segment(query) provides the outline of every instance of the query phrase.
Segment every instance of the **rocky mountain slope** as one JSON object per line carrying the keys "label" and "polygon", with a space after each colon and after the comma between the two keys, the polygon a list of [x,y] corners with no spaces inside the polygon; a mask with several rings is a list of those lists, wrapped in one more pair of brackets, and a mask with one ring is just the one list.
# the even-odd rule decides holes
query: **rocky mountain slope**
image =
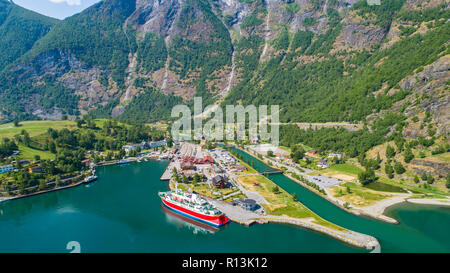
{"label": "rocky mountain slope", "polygon": [[[17,60],[8,60],[9,65],[2,70],[0,80],[1,116],[8,119],[37,117],[48,118],[60,118],[63,113],[74,115],[89,113],[98,116],[113,116],[123,120],[152,121],[168,118],[172,105],[183,102],[190,103],[194,95],[202,96],[208,104],[218,100],[224,103],[280,104],[282,110],[281,117],[284,122],[299,121],[359,121],[376,117],[387,111],[404,111],[406,115],[429,115],[441,134],[448,134],[448,81],[449,3],[445,0],[403,0],[381,1],[381,6],[369,6],[366,1],[345,0],[105,0],[76,15],[59,22]],[[412,102],[417,96],[421,98],[417,104]]]}

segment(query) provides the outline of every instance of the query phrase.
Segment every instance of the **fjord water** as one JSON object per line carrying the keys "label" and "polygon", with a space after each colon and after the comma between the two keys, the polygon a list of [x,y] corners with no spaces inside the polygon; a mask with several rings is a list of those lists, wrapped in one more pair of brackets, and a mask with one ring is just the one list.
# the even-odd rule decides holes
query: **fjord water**
{"label": "fjord water", "polygon": [[81,245],[81,252],[360,252],[364,250],[355,248],[321,234],[292,226],[275,224],[244,226],[232,222],[217,232],[212,232],[179,219],[163,210],[157,192],[168,190],[167,183],[159,179],[168,163],[167,161],[149,161],[130,165],[101,167],[97,169],[99,180],[91,184],[17,200],[0,203],[0,252],[70,252],[66,248],[67,242],[76,241]]}
{"label": "fjord water", "polygon": [[[450,207],[444,207],[406,203],[401,203],[387,209],[385,214],[398,220],[401,223],[397,225],[387,223],[370,218],[358,216],[348,213],[321,197],[305,188],[281,174],[270,175],[271,180],[290,193],[296,193],[299,201],[301,202],[325,219],[346,228],[373,236],[379,240],[381,247],[381,252],[450,252]],[[255,169],[261,171],[266,170],[268,166],[254,157],[235,148],[234,150],[243,156],[243,160],[251,162],[253,161]]]}
{"label": "fjord water", "polygon": [[[81,245],[81,252],[367,252],[360,249],[352,247],[325,235],[293,226],[277,224],[255,225],[247,227],[232,222],[216,233],[184,221],[163,210],[157,192],[167,189],[167,182],[158,180],[168,163],[167,161],[150,161],[122,166],[109,166],[96,169],[100,180],[86,186],[82,186],[27,198],[0,203],[0,252],[70,252],[66,248],[67,242],[76,241]],[[390,214],[398,218],[403,224],[394,225],[351,215],[292,181],[281,175],[273,175],[272,179],[289,192],[297,192],[298,199],[324,218],[348,228],[375,236],[380,241],[383,252],[450,252],[450,245],[448,233],[450,225],[450,210],[426,206],[402,206],[390,210]],[[262,170],[268,167],[244,153],[244,159],[254,160],[256,169]]]}

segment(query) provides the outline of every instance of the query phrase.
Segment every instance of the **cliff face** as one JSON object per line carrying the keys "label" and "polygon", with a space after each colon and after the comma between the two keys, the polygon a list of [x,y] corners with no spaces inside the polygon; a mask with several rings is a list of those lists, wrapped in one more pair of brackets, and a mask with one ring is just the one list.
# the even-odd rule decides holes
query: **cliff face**
{"label": "cliff face", "polygon": [[[229,97],[235,102],[243,100],[234,94],[239,93],[253,99],[255,103],[262,103],[267,96],[258,90],[272,80],[266,77],[267,64],[275,63],[288,71],[308,65],[336,60],[343,63],[344,68],[339,77],[356,73],[364,63],[366,56],[375,55],[405,39],[405,27],[414,27],[417,34],[424,34],[436,27],[426,25],[448,17],[448,4],[443,0],[394,0],[380,7],[369,7],[364,1],[350,0],[272,0],[263,1],[220,0],[111,0],[103,1],[84,11],[57,24],[26,53],[3,70],[0,90],[2,117],[16,117],[29,118],[32,114],[46,118],[58,118],[61,113],[77,114],[92,112],[99,116],[118,116],[137,109],[130,109],[147,96],[156,96],[172,102],[183,100],[188,103],[195,94],[210,102]],[[400,85],[403,89],[419,94],[425,93],[430,94],[430,99],[421,101],[421,107],[427,111],[431,111],[436,122],[443,125],[442,133],[448,133],[447,94],[444,99],[432,95],[447,82],[448,68],[444,64],[448,59],[441,59],[432,67],[425,67],[422,72],[404,79]],[[417,24],[416,19],[399,17],[402,11],[413,12],[429,11],[434,9],[445,11],[443,15],[427,17]],[[306,70],[300,76],[309,79],[316,77],[316,72]],[[284,96],[282,91],[272,90],[273,97]],[[421,77],[434,79],[430,81],[420,81]],[[321,94],[317,93],[316,103],[321,100]],[[155,116],[149,119],[167,118]],[[323,99],[334,97],[328,94]]]}

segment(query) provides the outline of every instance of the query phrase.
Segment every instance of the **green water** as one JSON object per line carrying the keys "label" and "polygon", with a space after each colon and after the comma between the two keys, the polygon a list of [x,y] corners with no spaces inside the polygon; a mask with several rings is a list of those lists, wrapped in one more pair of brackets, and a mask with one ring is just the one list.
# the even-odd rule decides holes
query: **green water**
{"label": "green water", "polygon": [[363,251],[321,234],[293,226],[274,224],[246,226],[231,223],[217,232],[209,232],[205,229],[188,223],[163,211],[157,192],[161,190],[167,190],[167,182],[158,180],[169,162],[157,161],[150,161],[122,166],[110,166],[96,169],[100,179],[92,184],[22,199],[0,203],[0,252],[69,252],[66,248],[67,242],[76,241],[81,245],[81,252],[359,252]]}
{"label": "green water", "polygon": [[[399,225],[385,223],[380,221],[358,216],[348,213],[329,202],[281,174],[271,175],[270,178],[281,187],[291,193],[296,193],[299,200],[301,202],[325,219],[344,227],[366,234],[376,237],[380,243],[382,252],[450,252],[450,207],[445,207],[417,205],[408,203],[404,203],[393,206],[386,211],[386,214],[393,217],[399,221]],[[243,155],[243,160],[254,161],[254,168],[258,170],[263,170],[267,168],[265,164],[253,157],[236,149],[236,151]]]}

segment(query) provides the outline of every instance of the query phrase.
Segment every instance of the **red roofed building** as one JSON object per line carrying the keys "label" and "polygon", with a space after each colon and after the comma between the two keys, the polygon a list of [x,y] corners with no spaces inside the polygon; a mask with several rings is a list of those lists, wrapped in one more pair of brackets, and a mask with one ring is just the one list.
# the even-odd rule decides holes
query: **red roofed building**
{"label": "red roofed building", "polygon": [[28,169],[29,173],[34,173],[41,172],[41,167],[40,165],[36,165],[36,166],[29,167]]}

